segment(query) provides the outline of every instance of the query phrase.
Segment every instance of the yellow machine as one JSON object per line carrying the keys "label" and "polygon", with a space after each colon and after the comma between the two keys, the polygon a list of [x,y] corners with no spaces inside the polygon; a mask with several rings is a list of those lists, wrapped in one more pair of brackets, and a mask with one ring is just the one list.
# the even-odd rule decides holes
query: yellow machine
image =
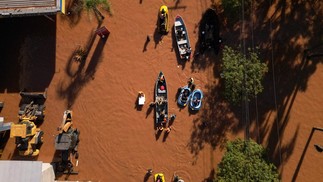
{"label": "yellow machine", "polygon": [[42,131],[38,128],[36,126],[32,120],[30,120],[31,118],[22,117],[21,119],[23,119],[18,123],[20,124],[12,124],[11,127],[10,137],[12,138],[15,137],[16,139],[15,143],[16,143],[18,151],[19,151],[19,155],[26,156],[37,156],[39,153],[39,149],[41,145],[43,142],[43,131]]}
{"label": "yellow machine", "polygon": [[43,132],[36,125],[36,123],[43,121],[44,117],[45,107],[44,103],[46,99],[46,93],[38,93],[20,92],[21,97],[21,101],[20,108],[18,113],[19,117],[19,124],[12,124],[11,127],[10,137],[12,138],[15,137],[16,148],[18,149],[19,155],[26,156],[37,156],[39,153],[39,149],[43,142]]}

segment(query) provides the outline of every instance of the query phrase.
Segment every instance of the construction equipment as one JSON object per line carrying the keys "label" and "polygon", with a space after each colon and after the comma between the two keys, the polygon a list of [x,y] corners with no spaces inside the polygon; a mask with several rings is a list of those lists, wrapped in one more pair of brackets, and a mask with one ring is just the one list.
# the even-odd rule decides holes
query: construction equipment
{"label": "construction equipment", "polygon": [[43,142],[43,136],[44,132],[39,129],[36,125],[37,121],[42,121],[44,118],[44,113],[45,107],[44,103],[46,99],[46,92],[41,93],[20,92],[21,97],[21,101],[20,108],[18,113],[19,117],[19,124],[12,124],[11,127],[10,137],[12,138],[15,137],[15,143],[20,155],[25,156],[37,156],[39,153],[39,149]]}
{"label": "construction equipment", "polygon": [[56,175],[57,173],[72,174],[78,174],[78,172],[74,171],[74,165],[72,161],[73,156],[76,160],[76,166],[78,166],[78,148],[80,131],[72,127],[73,124],[72,119],[72,111],[68,110],[66,110],[65,112],[64,110],[63,120],[61,125],[58,129],[59,133],[56,137],[55,142],[55,148],[56,150],[61,152],[61,157],[60,161],[55,163],[54,167]]}
{"label": "construction equipment", "polygon": [[10,138],[15,137],[16,139],[15,143],[20,155],[25,156],[37,156],[39,153],[39,149],[41,145],[43,142],[43,131],[40,130],[30,118],[22,118],[22,121],[19,122],[19,124],[12,124],[11,127]]}
{"label": "construction equipment", "polygon": [[43,120],[45,116],[45,108],[46,108],[44,103],[46,100],[47,96],[46,91],[43,93],[38,93],[24,92],[20,92],[21,98],[20,108],[18,114],[20,118],[18,119],[22,120],[23,116],[24,117],[30,118],[36,121],[43,121]]}

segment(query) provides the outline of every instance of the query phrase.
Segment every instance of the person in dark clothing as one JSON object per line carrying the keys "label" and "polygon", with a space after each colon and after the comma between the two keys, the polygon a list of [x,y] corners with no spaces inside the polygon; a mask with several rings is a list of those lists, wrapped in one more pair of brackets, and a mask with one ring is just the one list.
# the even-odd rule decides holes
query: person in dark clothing
{"label": "person in dark clothing", "polygon": [[170,119],[172,121],[174,121],[176,119],[176,115],[175,114],[171,114]]}

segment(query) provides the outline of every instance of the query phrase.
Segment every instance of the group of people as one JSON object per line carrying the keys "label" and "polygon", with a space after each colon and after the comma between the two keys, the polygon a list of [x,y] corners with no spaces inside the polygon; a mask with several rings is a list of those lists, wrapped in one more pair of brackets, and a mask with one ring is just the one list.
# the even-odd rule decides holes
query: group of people
{"label": "group of people", "polygon": [[[179,176],[174,173],[173,180],[173,182],[184,182],[184,180]],[[163,182],[162,179],[163,179],[161,175],[157,174],[155,175],[157,175],[156,178],[156,182]],[[146,175],[146,176],[150,177],[153,173],[153,171],[151,168],[147,170]]]}
{"label": "group of people", "polygon": [[[170,133],[173,128],[173,127],[169,125],[167,118],[168,117],[164,114],[166,113],[162,113],[160,116],[161,120],[161,122],[157,124],[160,124],[157,126],[156,133],[161,131],[165,131],[166,133]],[[177,115],[173,114],[170,116],[170,120],[173,121],[175,120],[176,116]]]}
{"label": "group of people", "polygon": [[180,40],[184,38],[185,30],[184,32],[183,28],[179,28],[181,29],[177,29],[177,38]]}
{"label": "group of people", "polygon": [[[188,47],[187,44],[184,44],[179,46],[180,48],[181,57],[182,56],[186,56],[181,58],[187,58],[185,59],[189,60],[190,55],[192,51],[191,47]],[[178,40],[181,40],[185,38],[185,34],[186,32],[182,29],[184,28],[179,28],[178,30],[177,28],[176,35]]]}
{"label": "group of people", "polygon": [[189,56],[190,55],[192,51],[191,47],[187,47],[187,46],[185,43],[184,45],[180,45],[180,50],[181,54],[187,56],[188,55]]}
{"label": "group of people", "polygon": [[182,101],[186,102],[189,96],[189,92],[186,88],[183,93],[182,100]]}
{"label": "group of people", "polygon": [[161,126],[157,126],[157,132],[160,131],[164,131],[164,129],[166,133],[170,133],[171,129],[172,131],[172,126],[166,127],[165,128],[162,124]]}
{"label": "group of people", "polygon": [[159,32],[163,35],[165,35],[166,34],[168,30],[167,29],[167,18],[168,18],[165,10],[163,8],[161,12],[160,11],[159,20]]}
{"label": "group of people", "polygon": [[[183,92],[182,98],[181,98],[183,102],[186,102],[189,96],[190,96],[189,88],[192,91],[195,89],[194,79],[191,76],[188,80],[188,87],[189,89],[185,89]],[[193,103],[196,107],[200,102],[200,100],[196,97],[194,97],[193,99]]]}
{"label": "group of people", "polygon": [[[192,90],[196,89],[195,88],[194,80],[191,76],[188,80],[188,87]],[[193,100],[193,102],[195,105],[196,107],[199,103],[200,101],[196,96]]]}
{"label": "group of people", "polygon": [[[173,128],[172,126],[166,126],[168,125],[168,121],[167,116],[164,110],[160,112],[158,125],[156,128],[156,133],[161,131],[165,131],[166,133],[170,133]],[[166,101],[163,97],[158,97],[155,102],[151,102],[149,106],[153,108],[156,104],[160,105],[164,103],[167,103],[167,99]],[[194,82],[194,78],[190,77],[188,80],[188,87],[193,90],[194,90],[195,86]],[[183,95],[183,99],[188,99],[189,95],[189,94],[188,90],[185,90]],[[165,79],[163,75],[161,75],[158,80],[160,83],[164,83]],[[171,120],[169,121],[174,121],[176,117],[176,115],[175,114],[171,114],[169,119]],[[200,101],[200,100],[196,98],[195,97],[193,101],[197,106]],[[159,89],[163,90],[162,88]],[[164,84],[160,85],[163,86],[163,85]]]}
{"label": "group of people", "polygon": [[151,102],[149,106],[152,107],[153,107],[157,104],[160,105],[167,103],[167,100],[162,97],[158,97],[155,102]]}
{"label": "group of people", "polygon": [[195,97],[193,100],[193,103],[196,107],[200,102],[200,100],[199,99]]}
{"label": "group of people", "polygon": [[166,20],[167,16],[166,18],[166,13],[164,9],[163,8],[160,14],[160,24],[163,29],[163,31],[166,31],[166,22],[167,24]]}

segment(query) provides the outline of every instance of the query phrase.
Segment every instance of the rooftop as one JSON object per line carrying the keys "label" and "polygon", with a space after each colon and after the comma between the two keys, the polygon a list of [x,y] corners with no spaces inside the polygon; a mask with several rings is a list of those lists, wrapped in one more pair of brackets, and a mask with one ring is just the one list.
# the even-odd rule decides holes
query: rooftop
{"label": "rooftop", "polygon": [[62,11],[65,5],[65,0],[1,0],[0,3],[0,19],[1,17],[22,16],[39,15],[46,14],[54,14],[60,11]]}

